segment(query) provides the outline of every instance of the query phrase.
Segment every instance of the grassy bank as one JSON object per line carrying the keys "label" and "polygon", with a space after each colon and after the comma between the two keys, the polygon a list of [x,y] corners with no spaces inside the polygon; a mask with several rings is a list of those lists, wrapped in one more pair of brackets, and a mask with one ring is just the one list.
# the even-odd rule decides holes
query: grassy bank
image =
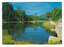
{"label": "grassy bank", "polygon": [[[22,41],[15,41],[14,38],[16,38],[12,35],[8,34],[8,30],[2,30],[2,44],[35,44],[33,43]],[[37,42],[36,44],[38,44]]]}
{"label": "grassy bank", "polygon": [[60,41],[55,42],[55,43],[51,40],[50,41],[50,42],[44,44],[62,44]]}
{"label": "grassy bank", "polygon": [[[3,45],[8,44],[6,45],[11,44],[9,45],[13,44],[17,44],[19,45],[30,44],[31,45],[35,43],[33,43],[22,41],[15,41],[13,36],[11,35],[3,35],[2,42],[2,44],[5,44]],[[55,43],[52,41],[51,41],[47,43],[43,43],[46,44],[63,44],[59,41],[55,42]],[[38,45],[38,43],[35,44]]]}
{"label": "grassy bank", "polygon": [[1,23],[21,23],[28,22],[33,23],[38,22],[36,23],[42,22],[46,22],[42,20],[34,20],[32,21],[10,21],[6,22],[4,21]]}
{"label": "grassy bank", "polygon": [[[55,31],[51,31],[50,29],[55,29],[55,26],[57,25],[54,25],[50,24],[50,21],[44,21],[46,22],[42,22],[44,23],[42,24],[46,30],[46,32],[50,32],[49,33],[51,32],[56,38],[57,36],[57,35]],[[51,40],[50,41],[50,42],[44,44],[62,44],[60,41],[55,42],[55,43]],[[57,23],[55,21],[52,22]]]}
{"label": "grassy bank", "polygon": [[51,30],[49,30],[53,28],[54,30],[55,26],[56,25],[52,25],[51,26],[50,21],[44,21],[42,24],[46,30],[47,33],[50,33]]}
{"label": "grassy bank", "polygon": [[46,21],[44,22],[43,22],[42,26],[43,24],[44,28],[48,29],[46,28],[50,29],[53,28],[54,30],[55,26],[56,25],[52,25],[51,26],[50,21]]}
{"label": "grassy bank", "polygon": [[[2,43],[5,44],[35,44],[33,43],[22,41],[15,41],[13,35],[9,35],[8,32],[8,30],[4,30],[3,28],[3,32]],[[55,28],[55,25],[51,25],[50,22],[51,21],[37,21],[39,24],[39,22],[43,24],[41,25],[43,25],[46,30],[47,33],[50,33],[50,29],[53,28]],[[44,43],[47,44],[54,44],[58,43],[59,45],[60,42],[53,43],[51,40],[49,43]],[[55,30],[52,34],[56,35],[55,32]],[[35,21],[30,21],[33,23]],[[37,42],[36,44],[38,44]],[[43,22],[44,23],[42,23],[42,22]],[[35,22],[35,24],[36,24],[36,23]],[[33,25],[32,24],[32,26],[33,26]]]}
{"label": "grassy bank", "polygon": [[[44,23],[42,24],[46,30],[46,32],[50,33],[50,30],[51,32],[54,36],[56,36],[56,32],[55,31],[51,31],[50,29],[55,29],[55,25],[50,24],[50,21],[44,21],[46,22],[42,22]],[[54,22],[55,22],[55,21],[54,20]]]}
{"label": "grassy bank", "polygon": [[[22,41],[15,41],[13,35],[6,34],[8,35],[3,35],[2,40],[2,44],[35,44],[33,43]],[[36,44],[37,44],[37,43],[36,42]]]}

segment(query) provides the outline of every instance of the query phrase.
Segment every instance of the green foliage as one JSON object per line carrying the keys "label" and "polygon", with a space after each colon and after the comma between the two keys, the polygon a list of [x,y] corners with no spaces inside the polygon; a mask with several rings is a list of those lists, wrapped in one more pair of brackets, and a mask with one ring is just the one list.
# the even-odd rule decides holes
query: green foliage
{"label": "green foliage", "polygon": [[57,7],[53,9],[52,12],[50,11],[47,12],[46,15],[47,20],[50,20],[57,21],[62,18],[62,8],[57,8]]}
{"label": "green foliage", "polygon": [[51,11],[48,11],[46,14],[47,20],[48,18],[48,21],[51,16]]}
{"label": "green foliage", "polygon": [[[53,20],[53,21],[56,21],[59,20],[60,18],[62,18],[62,8],[58,8],[57,7],[52,12],[51,11],[49,11],[46,13],[46,18],[43,18],[43,17],[37,16],[36,12],[35,15],[28,15],[26,13],[25,10],[22,10],[23,9],[17,8],[17,10],[14,10],[12,4],[6,2],[6,3],[3,2],[2,4],[2,16],[3,18],[2,18],[3,22],[10,22],[10,21],[13,21],[14,22],[14,21],[19,21],[20,23],[26,21],[32,22],[35,23],[35,21],[37,21],[37,20]],[[25,43],[25,42],[20,42],[18,41],[16,42],[14,40],[12,40],[12,36],[11,35],[8,35],[8,32],[9,34],[13,34],[14,30],[11,30],[12,27],[13,29],[16,28],[15,26],[18,26],[18,28],[19,28],[18,31],[19,34],[20,34],[19,31],[21,29],[19,27],[20,25],[15,25],[15,26],[9,25],[9,24],[7,24],[8,26],[6,27],[4,26],[5,28],[7,28],[7,29],[3,30],[3,44],[13,44],[14,43],[14,44],[17,44],[17,43]],[[54,25],[50,25],[49,21],[46,21],[43,23],[44,28],[46,28],[47,33],[50,33],[50,30],[51,28],[55,28],[55,26]],[[56,43],[60,43],[60,42],[56,42]],[[8,30],[11,30],[11,31],[8,31]],[[51,43],[53,43],[52,40]],[[23,29],[23,31],[25,30]],[[27,41],[26,43],[28,43]],[[11,28],[8,27],[11,27]],[[32,21],[33,20],[33,21]],[[40,22],[41,22],[41,21]],[[22,25],[23,26],[23,25]],[[24,32],[23,32],[24,33]],[[54,33],[53,33],[54,34]]]}
{"label": "green foliage", "polygon": [[18,41],[12,40],[15,38],[11,35],[3,35],[2,40],[2,44],[33,44],[33,43],[22,41]]}
{"label": "green foliage", "polygon": [[5,44],[13,44],[14,42],[14,40],[12,40],[12,35],[3,35],[2,41],[3,39],[2,43]]}
{"label": "green foliage", "polygon": [[[46,17],[44,18],[39,16],[38,17],[36,13],[33,15],[27,15],[25,11],[26,10],[23,10],[19,8],[16,9],[18,10],[14,10],[12,4],[7,2],[5,3],[3,2],[2,8],[2,12],[3,22],[16,21],[24,21],[37,20],[47,20],[45,19],[50,20],[56,21],[62,18],[62,8],[57,8],[57,7],[53,9],[55,10],[51,11],[53,12],[49,11],[46,13]],[[11,18],[12,18],[12,19],[11,20]]]}
{"label": "green foliage", "polygon": [[55,28],[55,25],[51,25],[50,22],[51,21],[46,21],[42,23],[44,24],[41,25],[43,25],[47,32],[48,33],[50,33],[50,29],[54,28],[53,29]]}
{"label": "green foliage", "polygon": [[36,12],[35,15],[27,15],[25,11],[26,10],[23,10],[17,7],[16,11],[15,9],[14,11],[12,4],[5,2],[7,3],[3,3],[2,7],[3,5],[2,10],[3,22],[4,22],[17,21],[24,21],[37,20],[43,20],[45,18],[37,16]]}
{"label": "green foliage", "polygon": [[57,21],[62,18],[62,8],[56,8],[58,7],[54,8],[54,10],[52,12],[51,19],[55,21]]}
{"label": "green foliage", "polygon": [[49,43],[48,41],[48,44],[63,44],[59,41],[55,42],[54,43],[51,39]]}
{"label": "green foliage", "polygon": [[3,3],[2,8],[2,13],[3,21],[10,21],[11,19],[9,18],[13,16],[12,15],[13,9],[12,4],[10,4],[6,2],[7,3]]}
{"label": "green foliage", "polygon": [[8,30],[6,28],[3,32],[4,35],[8,34]]}

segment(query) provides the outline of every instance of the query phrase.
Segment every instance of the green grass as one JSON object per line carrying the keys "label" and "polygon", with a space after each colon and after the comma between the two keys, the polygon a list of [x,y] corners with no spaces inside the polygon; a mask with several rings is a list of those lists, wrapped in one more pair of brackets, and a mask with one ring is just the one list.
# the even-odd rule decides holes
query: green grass
{"label": "green grass", "polygon": [[44,27],[47,33],[50,33],[51,30],[49,30],[53,28],[54,30],[55,26],[56,25],[52,25],[51,26],[50,21],[44,21],[42,24]]}
{"label": "green grass", "polygon": [[46,21],[44,22],[43,22],[42,26],[43,24],[44,28],[46,28],[50,29],[53,28],[54,30],[55,26],[56,25],[52,25],[51,26],[50,21]]}
{"label": "green grass", "polygon": [[[2,44],[23,44],[21,45],[26,44],[31,44],[31,45],[35,43],[33,43],[22,41],[15,41],[13,36],[11,35],[6,34],[8,35],[3,35],[2,40]],[[43,43],[46,44],[63,44],[59,41],[55,42],[55,43],[52,41],[51,41],[47,43]],[[35,44],[38,45],[38,43]]]}
{"label": "green grass", "polygon": [[[3,30],[2,33],[3,31],[2,42],[4,44],[33,44],[33,43],[21,41],[15,41],[13,35],[9,35],[8,32],[8,30]],[[55,25],[51,25],[49,22],[51,21],[36,21],[39,23],[40,22],[44,22],[42,24],[47,31],[51,31],[50,30],[51,28],[55,28]],[[54,43],[54,42],[51,41],[48,43],[45,44],[61,44],[61,42],[59,42],[59,41]],[[34,21],[23,21],[26,22],[30,22],[34,23]],[[21,22],[20,21],[20,23],[21,23]],[[48,33],[49,33],[50,32],[48,32]]]}
{"label": "green grass", "polygon": [[[13,35],[9,35],[8,32],[8,30],[4,29],[6,30],[1,31],[3,32],[2,37],[2,44],[33,44],[33,43],[22,41],[15,41]],[[38,44],[37,42],[36,44]]]}
{"label": "green grass", "polygon": [[3,35],[2,39],[2,43],[5,44],[13,44],[14,42],[14,40],[12,40],[12,35]]}
{"label": "green grass", "polygon": [[29,22],[33,23],[38,22],[45,22],[42,20],[37,20],[33,21],[15,21],[3,22],[1,23],[18,23]]}
{"label": "green grass", "polygon": [[2,44],[33,44],[33,43],[22,41],[15,41],[13,36],[11,35],[6,34],[8,35],[3,35],[2,40]]}
{"label": "green grass", "polygon": [[4,29],[6,30],[2,30],[2,44],[32,44],[32,43],[21,41],[15,41],[13,35],[9,35],[8,32],[8,30]]}
{"label": "green grass", "polygon": [[59,41],[55,42],[54,43],[51,39],[49,43],[48,41],[48,44],[63,44]]}
{"label": "green grass", "polygon": [[54,43],[51,39],[50,42],[46,43],[43,44],[63,44],[59,41],[55,42]]}

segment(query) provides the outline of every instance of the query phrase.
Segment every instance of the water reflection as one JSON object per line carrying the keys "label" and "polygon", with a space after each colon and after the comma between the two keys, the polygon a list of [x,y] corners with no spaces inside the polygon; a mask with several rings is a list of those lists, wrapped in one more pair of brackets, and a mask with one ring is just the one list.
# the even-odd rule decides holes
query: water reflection
{"label": "water reflection", "polygon": [[48,42],[48,38],[50,34],[51,35],[53,36],[51,32],[49,31],[46,32],[46,31],[41,24],[42,23],[38,23],[32,24],[34,23],[30,23],[24,22],[26,23],[4,23],[3,26],[3,30],[7,29],[9,34],[13,34],[13,36],[14,36],[16,41],[19,40],[17,41],[21,40],[19,41],[25,41],[33,43],[43,43]]}

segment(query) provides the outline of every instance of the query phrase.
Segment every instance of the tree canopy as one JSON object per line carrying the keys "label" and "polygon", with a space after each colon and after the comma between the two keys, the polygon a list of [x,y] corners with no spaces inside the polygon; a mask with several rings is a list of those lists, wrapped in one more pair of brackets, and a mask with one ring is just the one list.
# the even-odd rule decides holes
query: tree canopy
{"label": "tree canopy", "polygon": [[46,12],[46,16],[45,14],[46,17],[45,18],[40,16],[37,16],[37,13],[33,14],[35,15],[27,15],[25,11],[26,10],[23,10],[17,7],[16,11],[15,9],[14,11],[13,6],[11,3],[6,3],[8,2],[4,3],[3,1],[2,8],[2,13],[3,21],[7,22],[12,21],[24,21],[37,20],[47,20],[51,19],[51,20],[55,21],[61,18],[62,18],[62,8],[57,8],[57,7],[52,10],[52,12],[50,11]]}

